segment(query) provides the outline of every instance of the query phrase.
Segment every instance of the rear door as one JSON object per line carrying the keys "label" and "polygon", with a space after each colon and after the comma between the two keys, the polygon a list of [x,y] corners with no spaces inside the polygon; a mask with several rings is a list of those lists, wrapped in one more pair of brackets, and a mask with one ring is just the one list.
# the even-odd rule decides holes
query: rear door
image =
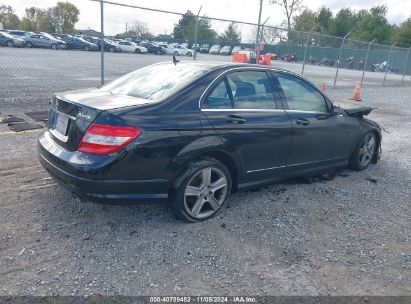
{"label": "rear door", "polygon": [[30,39],[30,40],[34,46],[42,46],[42,42],[40,38],[40,35],[32,35]]}
{"label": "rear door", "polygon": [[274,89],[271,77],[264,69],[248,69],[229,72],[218,79],[206,92],[201,104],[202,110],[209,120],[224,143],[237,153],[242,165],[245,176],[250,179],[273,176],[285,172],[285,166],[291,142],[291,123],[281,105],[280,95],[274,93]]}
{"label": "rear door", "polygon": [[304,170],[323,165],[331,165],[340,161],[343,157],[348,134],[348,130],[345,117],[340,114],[331,114],[331,104],[318,89],[303,79],[286,73],[273,73],[281,87],[285,110],[290,118],[293,128],[293,137],[292,144],[287,163],[288,172]]}

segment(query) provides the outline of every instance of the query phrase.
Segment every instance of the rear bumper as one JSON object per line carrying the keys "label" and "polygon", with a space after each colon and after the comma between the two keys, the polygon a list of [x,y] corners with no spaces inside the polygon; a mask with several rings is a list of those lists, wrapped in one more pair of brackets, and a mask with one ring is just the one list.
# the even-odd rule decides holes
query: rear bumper
{"label": "rear bumper", "polygon": [[[82,157],[83,153],[68,151],[59,146],[48,136],[47,131],[38,139],[38,154],[40,163],[48,172],[55,181],[78,197],[84,198],[94,202],[111,203],[139,203],[166,202],[168,199],[168,181],[163,179],[138,180],[122,179],[105,179],[105,173],[108,165],[107,161],[91,163],[89,155],[84,155],[87,159],[87,165],[70,162],[73,159],[78,159]],[[98,178],[93,178],[93,176],[98,176]]]}

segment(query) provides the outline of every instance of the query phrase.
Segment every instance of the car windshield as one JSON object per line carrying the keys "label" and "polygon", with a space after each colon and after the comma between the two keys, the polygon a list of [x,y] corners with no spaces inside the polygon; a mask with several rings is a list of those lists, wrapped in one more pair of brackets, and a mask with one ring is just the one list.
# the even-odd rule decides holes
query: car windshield
{"label": "car windshield", "polygon": [[142,68],[126,75],[100,88],[101,90],[109,92],[114,95],[127,95],[144,99],[151,100],[155,102],[162,100],[170,96],[194,80],[205,74],[210,69],[210,65],[202,64],[179,63],[175,65],[171,63],[161,63]]}
{"label": "car windshield", "polygon": [[57,39],[51,35],[47,33],[41,33],[41,35],[50,39]]}
{"label": "car windshield", "polygon": [[4,36],[5,37],[9,38],[13,38],[13,36],[8,33],[4,32],[0,32],[0,34]]}

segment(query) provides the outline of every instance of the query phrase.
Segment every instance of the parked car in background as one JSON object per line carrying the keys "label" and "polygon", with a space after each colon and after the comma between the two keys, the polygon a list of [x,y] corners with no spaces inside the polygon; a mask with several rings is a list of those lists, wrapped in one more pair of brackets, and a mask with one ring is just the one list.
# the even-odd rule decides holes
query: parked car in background
{"label": "parked car in background", "polygon": [[183,46],[184,45],[178,45],[174,47],[174,50],[173,54],[176,55],[182,55],[189,56],[189,57],[193,56],[194,52],[194,50],[188,48]]}
{"label": "parked car in background", "polygon": [[179,45],[183,48],[188,48],[188,43],[182,43]]}
{"label": "parked car in background", "polygon": [[26,41],[31,35],[36,34],[33,32],[17,30],[10,30],[8,33],[13,36],[16,37],[20,38]]}
{"label": "parked car in background", "polygon": [[[104,51],[115,52],[121,52],[121,50],[117,45],[117,44],[113,42],[108,39],[104,39]],[[79,37],[84,39],[87,41],[94,43],[98,45],[99,50],[101,49],[100,42],[100,38],[98,37],[90,36],[80,35],[76,37]]]}
{"label": "parked car in background", "polygon": [[240,46],[234,46],[231,53],[233,54],[238,53],[242,50],[242,47]]}
{"label": "parked car in background", "polygon": [[147,42],[142,42],[138,44],[140,45],[148,50],[148,53],[150,53],[158,55],[162,55],[166,53],[166,51],[159,45],[155,43]]}
{"label": "parked car in background", "polygon": [[60,49],[64,49],[67,48],[67,43],[66,43],[61,39],[50,34],[45,32],[38,32],[35,34],[40,34],[47,38],[51,40],[55,40],[58,44],[58,48]]}
{"label": "parked car in background", "polygon": [[200,46],[197,42],[197,44],[193,44],[191,47],[191,49],[198,51],[200,51]]}
{"label": "parked car in background", "polygon": [[23,47],[25,44],[25,40],[22,39],[11,35],[8,33],[4,31],[3,31],[1,32],[0,33],[0,45],[11,47]]}
{"label": "parked car in background", "polygon": [[127,41],[121,41],[117,43],[117,46],[124,52],[128,52],[140,54],[141,53],[147,53],[148,51],[148,49],[133,42]]}
{"label": "parked car in background", "polygon": [[[161,48],[165,51],[166,54],[175,55],[177,55],[173,52],[175,52],[175,49],[173,45],[169,44],[160,44]],[[178,51],[177,54],[178,56]]]}
{"label": "parked car in background", "polygon": [[67,43],[67,48],[70,49],[80,49],[86,51],[97,51],[99,48],[97,44],[95,43],[90,42],[80,37],[76,37],[71,35],[65,34],[56,34],[55,36],[60,38],[62,40]]}
{"label": "parked car in background", "polygon": [[211,47],[209,51],[209,54],[219,54],[220,50],[221,50],[221,46],[219,45],[215,45],[211,46]]}
{"label": "parked car in background", "polygon": [[281,56],[282,60],[288,62],[293,62],[291,61],[297,62],[297,58],[296,54],[287,53]]}
{"label": "parked car in background", "polygon": [[229,46],[225,46],[223,47],[222,47],[219,53],[219,54],[224,55],[230,55],[231,53],[231,47]]}
{"label": "parked car in background", "polygon": [[25,43],[26,47],[30,48],[34,47],[47,48],[55,49],[55,50],[59,49],[66,48],[66,44],[63,40],[57,39],[50,35],[47,35],[35,33],[25,39]]}
{"label": "parked car in background", "polygon": [[200,53],[209,53],[210,48],[209,44],[204,44],[202,45],[201,45],[200,49]]}
{"label": "parked car in background", "polygon": [[278,55],[275,53],[268,53],[266,54],[270,54],[270,59],[273,60],[277,60],[278,59]]}

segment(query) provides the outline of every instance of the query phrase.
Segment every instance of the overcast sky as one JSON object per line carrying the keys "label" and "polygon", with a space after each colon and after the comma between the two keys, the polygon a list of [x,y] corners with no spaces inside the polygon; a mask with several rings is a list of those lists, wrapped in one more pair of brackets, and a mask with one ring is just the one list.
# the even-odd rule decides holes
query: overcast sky
{"label": "overcast sky", "polygon": [[[258,18],[258,10],[259,0],[137,0],[110,0],[114,2],[123,3],[179,12],[184,12],[188,9],[196,13],[202,5],[201,15],[252,22],[256,23]],[[152,33],[170,33],[180,16],[172,15],[110,5],[105,6],[105,31],[109,35],[125,31],[126,24],[130,25],[136,19],[147,23]],[[332,9],[334,13],[343,8],[349,7],[355,10],[367,9],[379,4],[386,4],[388,8],[388,20],[392,23],[400,23],[411,16],[411,0],[385,0],[381,1],[375,0],[304,0],[304,5],[314,10],[324,5]],[[76,26],[77,30],[90,28],[99,30],[99,4],[88,0],[66,0],[76,5],[80,10],[80,19]],[[31,6],[45,8],[56,5],[57,0],[0,0],[0,4],[12,5],[21,18],[24,14],[24,9]],[[267,24],[278,25],[286,18],[278,5],[269,4],[270,0],[264,0],[262,21],[269,17]],[[228,24],[221,22],[214,22],[213,26],[217,31],[222,32]],[[247,31],[247,26],[241,26],[242,31]]]}

